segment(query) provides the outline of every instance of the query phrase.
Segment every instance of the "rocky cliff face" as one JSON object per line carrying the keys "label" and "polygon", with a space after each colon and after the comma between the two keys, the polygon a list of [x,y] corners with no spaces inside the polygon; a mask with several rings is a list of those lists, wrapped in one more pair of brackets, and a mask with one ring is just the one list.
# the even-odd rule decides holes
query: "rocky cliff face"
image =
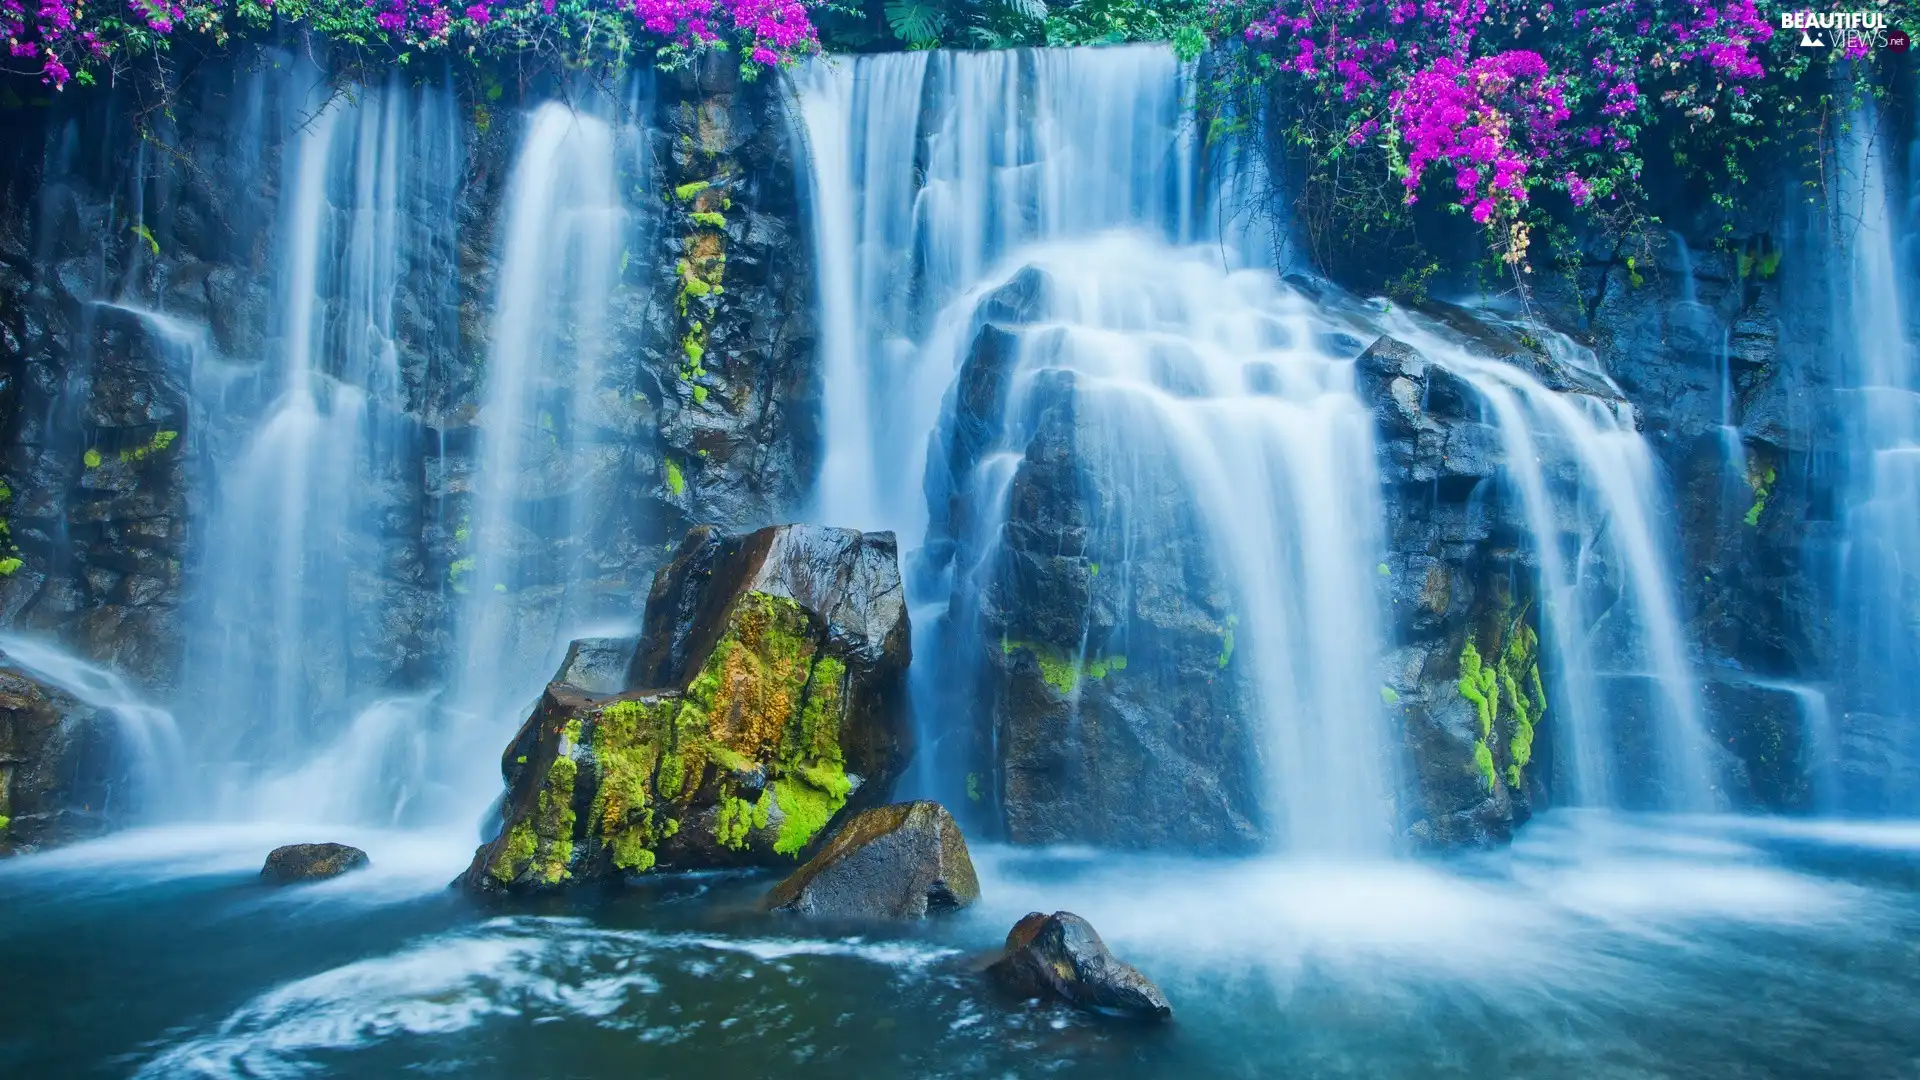
{"label": "rocky cliff face", "polygon": [[[692,521],[750,528],[789,515],[809,485],[815,461],[812,274],[786,251],[807,249],[791,135],[777,79],[748,84],[722,59],[610,89],[515,78],[510,72],[438,73],[369,90],[344,79],[332,101],[314,91],[328,79],[294,51],[246,48],[188,66],[165,111],[129,92],[98,90],[9,105],[0,175],[0,508],[11,531],[0,570],[0,623],[50,634],[168,699],[188,696],[213,662],[191,654],[224,613],[207,601],[231,567],[208,562],[221,543],[208,529],[273,397],[288,350],[304,346],[288,307],[294,155],[322,109],[356,104],[364,156],[383,130],[409,133],[379,148],[381,165],[334,191],[324,227],[344,237],[363,227],[394,238],[339,250],[338,259],[388,259],[392,296],[356,296],[351,266],[314,275],[312,361],[321,395],[365,394],[364,453],[342,500],[356,521],[310,520],[307,529],[336,532],[342,578],[307,581],[308,603],[358,611],[337,640],[306,639],[302,674],[321,708],[376,690],[429,686],[447,669],[471,551],[481,412],[504,245],[502,217],[527,110],[556,97],[609,120],[620,133],[626,247],[608,307],[605,358],[585,414],[553,406],[540,420],[572,447],[574,461],[536,463],[514,514],[537,522],[544,502],[587,477],[607,491],[573,535],[508,537],[525,582],[507,599],[512,623],[537,629],[559,618],[558,582],[580,576],[587,616],[638,617],[634,599]],[[352,184],[378,185],[385,174],[407,178],[388,219],[360,214]],[[272,625],[251,625],[239,639],[255,670],[285,648]]]}

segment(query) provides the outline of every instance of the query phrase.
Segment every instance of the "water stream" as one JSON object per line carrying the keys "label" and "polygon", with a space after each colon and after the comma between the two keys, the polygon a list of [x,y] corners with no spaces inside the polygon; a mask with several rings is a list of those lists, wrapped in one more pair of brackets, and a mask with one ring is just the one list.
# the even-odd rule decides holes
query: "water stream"
{"label": "water stream", "polygon": [[[1099,681],[1120,670],[1148,697],[1215,680],[1249,739],[1252,855],[1003,844],[971,830],[985,898],[952,918],[907,926],[800,922],[761,911],[767,873],[647,874],[623,888],[492,907],[449,888],[499,787],[499,753],[573,636],[632,631],[661,545],[646,531],[657,416],[639,420],[634,331],[652,316],[637,263],[660,205],[646,81],[491,115],[511,149],[481,167],[475,125],[450,87],[393,83],[322,102],[310,68],[249,72],[232,138],[278,175],[260,355],[222,355],[210,330],[153,296],[100,296],[94,316],[138,321],[190,378],[204,543],[188,581],[185,674],[164,701],[34,635],[0,634],[6,661],[115,718],[145,780],[141,828],[0,865],[0,1073],[82,1077],[913,1075],[967,1077],[1315,1076],[1893,1078],[1920,1070],[1920,831],[1911,822],[1746,818],[1725,813],[1730,758],[1707,733],[1669,482],[1631,404],[1591,350],[1535,327],[1549,362],[1528,371],[1429,318],[1283,274],[1261,155],[1200,136],[1191,109],[1197,71],[1161,47],[860,56],[796,69],[790,86],[818,301],[822,468],[801,519],[899,533],[915,636],[911,684],[920,749],[899,794],[935,796],[982,820],[969,762],[991,659],[1064,649],[1063,744],[1092,739],[1128,701]],[[1518,507],[1514,562],[1537,597],[1555,767],[1553,803],[1505,849],[1404,857],[1410,762],[1378,664],[1398,644],[1384,604],[1386,477],[1354,359],[1380,333],[1405,341],[1470,388],[1504,464],[1476,495]],[[1914,665],[1920,427],[1912,332],[1914,255],[1900,246],[1920,199],[1890,188],[1874,144],[1852,140],[1843,199],[1861,223],[1840,256],[1849,486],[1841,585],[1861,685],[1740,676],[1796,698],[1820,809],[1859,809],[1849,748],[1869,710],[1900,719]],[[1076,910],[1172,996],[1176,1023],[1150,1030],[996,994],[978,968],[1023,913]],[[1073,645],[1010,637],[1009,567],[1069,549],[1116,602],[1083,604]],[[262,888],[259,859],[274,844],[316,839],[364,846],[372,869],[305,889]],[[433,373],[466,403],[408,400],[432,334],[485,341],[472,370]],[[470,310],[446,280],[430,313],[395,300],[478,264],[491,276]],[[1730,472],[1745,475],[1726,341],[1716,378]],[[455,216],[487,168],[490,232]],[[1063,444],[1077,471],[1055,491],[1035,477]],[[1683,243],[1682,319],[1704,323]],[[1874,813],[1915,812],[1920,792],[1882,791]],[[1046,533],[1042,494],[1085,516]],[[1093,788],[1089,774],[1064,771],[1070,800]]]}

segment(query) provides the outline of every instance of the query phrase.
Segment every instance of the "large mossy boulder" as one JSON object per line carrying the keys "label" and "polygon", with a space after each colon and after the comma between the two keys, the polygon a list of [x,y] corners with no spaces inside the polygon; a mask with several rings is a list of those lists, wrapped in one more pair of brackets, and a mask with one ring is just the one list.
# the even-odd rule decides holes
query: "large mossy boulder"
{"label": "large mossy boulder", "polygon": [[810,916],[884,919],[919,918],[968,906],[980,897],[979,883],[962,834],[951,814],[937,802],[916,801],[866,809],[841,827],[823,849],[770,892],[765,903],[772,909]]}
{"label": "large mossy boulder", "polygon": [[480,848],[463,880],[478,891],[537,889],[654,870],[790,864],[805,856],[839,817],[884,799],[910,752],[903,680],[909,657],[908,622],[892,534],[782,525],[739,537],[697,527],[656,577],[624,691],[604,696],[558,680],[550,686],[502,759],[508,789],[500,834]]}

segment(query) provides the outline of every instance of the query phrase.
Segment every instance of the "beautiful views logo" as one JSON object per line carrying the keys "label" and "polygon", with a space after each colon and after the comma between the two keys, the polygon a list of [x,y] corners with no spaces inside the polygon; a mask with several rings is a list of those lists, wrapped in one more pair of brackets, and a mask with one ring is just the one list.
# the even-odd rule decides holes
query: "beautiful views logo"
{"label": "beautiful views logo", "polygon": [[1859,56],[1875,48],[1905,52],[1911,41],[1906,31],[1892,26],[1886,12],[1850,11],[1800,11],[1781,13],[1780,25],[1783,30],[1798,31],[1797,47],[1804,50],[1825,52],[1839,51],[1851,56]]}

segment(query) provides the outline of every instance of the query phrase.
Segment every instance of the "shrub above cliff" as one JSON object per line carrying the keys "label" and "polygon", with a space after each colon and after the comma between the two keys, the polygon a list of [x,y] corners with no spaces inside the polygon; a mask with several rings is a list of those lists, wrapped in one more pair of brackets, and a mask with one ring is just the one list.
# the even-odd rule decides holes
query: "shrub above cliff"
{"label": "shrub above cliff", "polygon": [[669,64],[696,50],[736,48],[749,68],[781,65],[818,50],[819,39],[808,12],[819,0],[466,0],[203,0],[17,0],[0,0],[0,34],[8,39],[0,61],[5,70],[32,75],[59,89],[71,81],[87,84],[126,65],[134,57],[164,52],[176,37],[193,34],[223,45],[231,35],[263,29],[280,20],[345,43],[389,49],[399,63],[424,49],[496,54],[523,51],[561,51],[571,57],[624,59],[636,54],[655,54]]}

